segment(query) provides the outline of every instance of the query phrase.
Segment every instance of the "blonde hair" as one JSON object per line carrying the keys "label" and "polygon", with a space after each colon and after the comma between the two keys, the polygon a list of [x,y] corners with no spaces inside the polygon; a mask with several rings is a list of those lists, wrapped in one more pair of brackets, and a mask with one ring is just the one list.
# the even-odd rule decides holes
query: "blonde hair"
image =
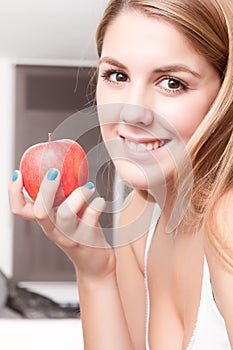
{"label": "blonde hair", "polygon": [[[102,48],[105,34],[108,27],[121,12],[132,9],[143,13],[148,16],[158,16],[174,25],[190,40],[197,51],[203,54],[219,74],[221,81],[221,88],[218,95],[204,119],[193,135],[187,146],[189,156],[192,162],[194,181],[190,208],[188,213],[193,213],[197,224],[201,223],[210,229],[211,218],[216,204],[226,191],[233,186],[233,79],[233,0],[111,0],[105,11],[96,33],[98,55],[101,56]],[[188,184],[183,184],[184,188]]]}

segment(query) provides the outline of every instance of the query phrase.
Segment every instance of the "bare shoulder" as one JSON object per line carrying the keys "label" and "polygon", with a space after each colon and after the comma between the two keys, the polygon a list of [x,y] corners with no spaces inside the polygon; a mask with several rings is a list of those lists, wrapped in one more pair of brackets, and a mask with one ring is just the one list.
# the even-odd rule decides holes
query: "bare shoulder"
{"label": "bare shoulder", "polygon": [[225,321],[232,348],[233,346],[233,330],[232,326],[233,322],[233,297],[232,299],[233,291],[233,190],[230,190],[221,197],[216,204],[214,211],[213,224],[209,233],[208,234],[208,239],[205,240],[205,246],[206,254],[210,270],[211,283],[216,303]]}
{"label": "bare shoulder", "polygon": [[214,209],[213,214],[213,220],[209,234],[209,243],[223,265],[227,269],[233,273],[233,188],[224,194],[217,202]]}

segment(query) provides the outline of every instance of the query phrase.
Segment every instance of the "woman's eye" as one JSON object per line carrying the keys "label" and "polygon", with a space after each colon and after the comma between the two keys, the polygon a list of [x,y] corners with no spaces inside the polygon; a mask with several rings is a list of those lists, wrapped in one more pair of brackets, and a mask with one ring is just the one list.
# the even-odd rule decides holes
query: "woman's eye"
{"label": "woman's eye", "polygon": [[127,82],[128,80],[128,76],[125,74],[121,72],[112,71],[109,71],[105,72],[101,75],[104,80],[109,82],[117,84]]}
{"label": "woman's eye", "polygon": [[115,72],[117,73],[112,73],[110,76],[111,80],[114,81],[119,82],[123,82],[127,81],[127,79],[126,75],[122,73],[119,73]]}
{"label": "woman's eye", "polygon": [[159,84],[162,89],[170,93],[178,93],[187,90],[187,86],[183,83],[177,79],[168,77],[169,78],[164,78]]}

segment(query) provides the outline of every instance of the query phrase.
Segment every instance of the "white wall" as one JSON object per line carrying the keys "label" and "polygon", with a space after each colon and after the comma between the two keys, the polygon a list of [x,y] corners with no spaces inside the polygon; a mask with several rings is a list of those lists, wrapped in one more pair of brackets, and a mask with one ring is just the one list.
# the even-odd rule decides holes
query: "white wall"
{"label": "white wall", "polygon": [[20,0],[8,0],[6,1],[0,1],[0,57],[38,59],[57,59],[68,60],[85,59],[90,60],[95,59],[96,55],[95,40],[95,30],[105,6],[108,0]]}

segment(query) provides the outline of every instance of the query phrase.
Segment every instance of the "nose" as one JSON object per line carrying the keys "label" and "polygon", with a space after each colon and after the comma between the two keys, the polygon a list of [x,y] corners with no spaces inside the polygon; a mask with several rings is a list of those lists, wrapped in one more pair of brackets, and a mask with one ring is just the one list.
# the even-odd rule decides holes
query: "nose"
{"label": "nose", "polygon": [[140,105],[127,104],[123,104],[121,108],[120,115],[120,120],[127,123],[132,124],[141,124],[145,126],[146,126],[150,125],[153,121],[153,112],[150,110]]}
{"label": "nose", "polygon": [[122,106],[120,113],[120,117],[121,121],[128,123],[137,124],[141,124],[147,126],[152,123],[154,118],[152,110],[147,107],[151,105],[150,100],[151,96],[150,93],[143,82],[139,81],[134,83],[131,83],[128,87],[127,92],[125,96],[124,101],[125,102]]}

